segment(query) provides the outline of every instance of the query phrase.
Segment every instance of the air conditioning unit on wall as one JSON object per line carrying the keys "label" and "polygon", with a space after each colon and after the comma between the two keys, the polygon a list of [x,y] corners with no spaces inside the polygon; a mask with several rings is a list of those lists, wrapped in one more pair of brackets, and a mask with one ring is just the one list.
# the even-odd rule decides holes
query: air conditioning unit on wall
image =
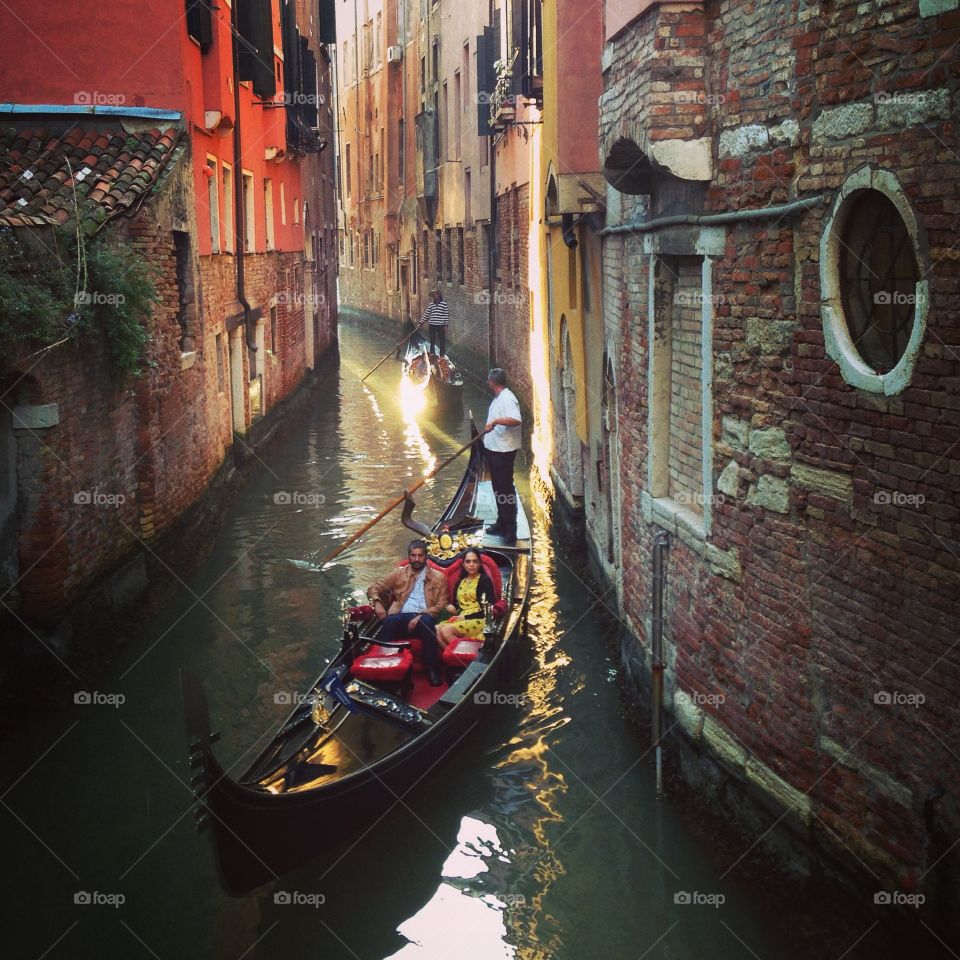
{"label": "air conditioning unit on wall", "polygon": [[393,45],[387,47],[387,63],[397,63],[401,61],[402,57],[402,47],[398,45]]}

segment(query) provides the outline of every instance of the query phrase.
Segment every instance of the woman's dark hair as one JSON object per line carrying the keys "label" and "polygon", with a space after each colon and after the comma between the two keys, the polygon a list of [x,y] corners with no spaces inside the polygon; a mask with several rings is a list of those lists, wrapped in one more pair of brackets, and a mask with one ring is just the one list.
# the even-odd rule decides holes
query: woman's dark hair
{"label": "woman's dark hair", "polygon": [[472,547],[464,551],[461,561],[462,566],[451,600],[455,604],[460,584],[466,577],[465,561],[470,554],[475,554],[480,561],[479,580],[477,587],[477,599],[479,603],[485,596],[490,604],[495,602],[497,598],[493,582],[483,564],[483,555],[480,549]]}

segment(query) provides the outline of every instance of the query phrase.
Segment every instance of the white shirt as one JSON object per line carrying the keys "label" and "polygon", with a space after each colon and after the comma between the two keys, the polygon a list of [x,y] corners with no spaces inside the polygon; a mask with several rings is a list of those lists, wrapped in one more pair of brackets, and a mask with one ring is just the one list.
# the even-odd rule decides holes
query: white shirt
{"label": "white shirt", "polygon": [[400,612],[406,614],[416,614],[425,609],[426,609],[425,590],[425,581],[427,570],[426,565],[417,576],[412,590],[404,604]]}
{"label": "white shirt", "polygon": [[[498,425],[484,437],[484,446],[488,449],[495,452],[508,452],[521,449],[522,428],[520,424],[516,426],[510,426]],[[487,423],[504,417],[522,421],[521,411],[516,396],[507,388],[503,388],[491,403],[488,413]]]}

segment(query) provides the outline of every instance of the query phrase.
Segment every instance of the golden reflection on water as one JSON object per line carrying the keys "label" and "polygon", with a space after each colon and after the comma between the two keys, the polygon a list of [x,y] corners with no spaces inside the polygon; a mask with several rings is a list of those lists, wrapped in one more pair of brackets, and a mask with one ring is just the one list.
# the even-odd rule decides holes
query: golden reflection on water
{"label": "golden reflection on water", "polygon": [[424,461],[424,475],[435,469],[438,461],[426,440],[417,420],[417,415],[425,410],[427,403],[426,389],[416,387],[405,374],[401,377],[399,404],[405,425],[404,436],[405,444],[411,455]]}
{"label": "golden reflection on water", "polygon": [[569,788],[565,777],[550,761],[550,743],[557,729],[569,722],[556,690],[556,671],[570,660],[555,652],[560,630],[553,544],[543,533],[549,529],[549,515],[541,497],[530,498],[535,529],[542,534],[535,539],[534,576],[529,615],[529,641],[534,651],[528,675],[518,680],[517,690],[524,690],[525,708],[518,732],[508,745],[507,753],[495,766],[508,790],[519,783],[531,802],[509,801],[511,835],[530,839],[513,848],[495,825],[471,816],[462,817],[456,845],[443,865],[439,887],[423,908],[396,928],[409,942],[387,960],[447,960],[451,955],[450,931],[457,931],[456,957],[470,960],[507,957],[523,960],[548,960],[562,945],[556,925],[545,902],[553,884],[567,873],[548,836],[548,827],[565,822],[558,803]]}

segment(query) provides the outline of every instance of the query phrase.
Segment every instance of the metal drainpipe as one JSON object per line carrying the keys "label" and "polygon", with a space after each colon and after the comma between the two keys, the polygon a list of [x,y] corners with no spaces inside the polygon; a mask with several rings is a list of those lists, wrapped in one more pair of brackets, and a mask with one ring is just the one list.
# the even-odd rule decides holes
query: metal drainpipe
{"label": "metal drainpipe", "polygon": [[662,728],[664,664],[663,659],[663,604],[665,584],[665,556],[670,540],[668,532],[661,530],[654,536],[653,555],[651,665],[651,706],[652,710],[651,725],[651,739],[655,752],[656,774],[656,793],[658,798],[662,796]]}
{"label": "metal drainpipe", "polygon": [[828,194],[820,194],[771,207],[731,211],[715,214],[690,214],[667,216],[645,221],[617,225],[601,229],[597,234],[601,237],[623,233],[644,233],[675,225],[687,225],[706,226],[726,224],[741,221],[770,219],[780,217],[811,208],[829,200]]}
{"label": "metal drainpipe", "polygon": [[239,66],[239,36],[237,10],[237,2],[231,4],[232,52],[232,64],[234,96],[234,119],[233,138],[234,160],[233,168],[235,197],[234,202],[235,234],[236,282],[237,299],[243,308],[245,339],[248,348],[255,356],[257,349],[255,337],[251,341],[251,307],[245,295],[245,214],[243,198],[243,182]]}

